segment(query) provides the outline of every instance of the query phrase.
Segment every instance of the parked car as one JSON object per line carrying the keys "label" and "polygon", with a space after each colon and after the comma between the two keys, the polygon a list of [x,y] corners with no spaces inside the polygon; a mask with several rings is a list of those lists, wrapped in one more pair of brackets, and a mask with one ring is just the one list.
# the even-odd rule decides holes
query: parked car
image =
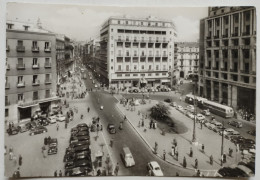
{"label": "parked car", "polygon": [[249,134],[253,136],[256,136],[256,130],[251,130],[247,132]]}
{"label": "parked car", "polygon": [[15,126],[10,129],[8,127],[7,132],[9,135],[15,135],[19,133],[19,128]]}
{"label": "parked car", "polygon": [[202,110],[201,113],[202,114],[206,116],[210,116],[210,112],[207,108],[207,110]]}
{"label": "parked car", "polygon": [[248,177],[248,175],[246,173],[241,170],[237,168],[226,167],[222,167],[224,168],[219,169],[217,173],[217,175],[218,175],[222,177],[229,177],[227,178],[236,177]]}
{"label": "parked car", "polygon": [[199,121],[201,121],[205,119],[205,118],[206,117],[201,114],[197,114],[196,119]]}
{"label": "parked car", "polygon": [[57,117],[57,121],[62,122],[66,120],[66,117],[64,116],[65,115],[59,114],[55,117]]}
{"label": "parked car", "polygon": [[168,98],[167,98],[163,100],[166,102],[169,103],[173,102],[172,101],[172,99]]}
{"label": "parked car", "polygon": [[58,148],[57,147],[58,143],[57,138],[52,138],[49,143],[48,155],[57,154]]}
{"label": "parked car", "polygon": [[57,119],[56,116],[51,116],[47,118],[49,119],[47,120],[51,123],[49,124],[53,124],[56,123]]}
{"label": "parked car", "polygon": [[108,123],[107,129],[110,134],[115,134],[116,132],[116,130],[115,125],[110,123],[109,125]]}
{"label": "parked car", "polygon": [[163,173],[159,165],[156,161],[152,161],[148,163],[148,171],[150,171],[152,176],[163,176]]}
{"label": "parked car", "polygon": [[217,133],[218,133],[223,130],[223,127],[221,127],[215,126],[212,130]]}
{"label": "parked car", "polygon": [[235,121],[233,120],[234,121],[229,121],[228,124],[235,127],[240,128],[242,128],[243,124],[242,126],[242,122]]}
{"label": "parked car", "polygon": [[231,142],[235,144],[239,144],[243,143],[245,138],[242,136],[231,136],[230,139]]}
{"label": "parked car", "polygon": [[170,106],[175,107],[177,106],[177,103],[176,102],[172,102],[171,101]]}
{"label": "parked car", "polygon": [[233,135],[239,135],[241,134],[237,131],[233,131],[232,134]]}
{"label": "parked car", "polygon": [[[224,135],[232,135],[232,134],[234,131],[234,129],[230,128],[228,128],[223,131]],[[222,131],[221,132],[220,130],[219,135],[222,135]]]}
{"label": "parked car", "polygon": [[181,111],[185,109],[181,106],[179,105],[175,108],[179,111]]}
{"label": "parked car", "polygon": [[193,112],[194,112],[194,106],[192,105],[188,105],[186,108],[188,111]]}
{"label": "parked car", "polygon": [[46,128],[42,126],[39,126],[34,129],[30,131],[29,135],[33,136],[34,135],[44,133],[48,131],[47,128]]}
{"label": "parked car", "polygon": [[75,159],[73,159],[77,161],[78,160],[82,160],[82,159],[86,160],[91,161],[91,155],[87,152],[83,151],[85,152],[80,152],[75,154]]}
{"label": "parked car", "polygon": [[85,141],[77,141],[79,142],[74,142],[70,144],[70,147],[75,148],[76,147],[85,145],[88,146],[90,145],[89,142]]}
{"label": "parked car", "polygon": [[123,147],[122,151],[121,156],[126,167],[131,167],[135,165],[135,162],[131,152],[129,148],[127,147]]}
{"label": "parked car", "polygon": [[90,136],[83,136],[75,137],[77,136],[72,136],[70,139],[70,144],[82,141],[86,141],[89,142],[90,145]]}
{"label": "parked car", "polygon": [[65,176],[86,176],[87,174],[84,167],[75,167],[75,168],[67,170],[65,170]]}
{"label": "parked car", "polygon": [[87,124],[85,123],[81,123],[79,124],[75,127],[79,128],[86,127],[84,128],[89,128]]}
{"label": "parked car", "polygon": [[29,124],[27,123],[25,124],[20,124],[18,127],[19,132],[21,133],[29,131],[30,127],[29,129]]}

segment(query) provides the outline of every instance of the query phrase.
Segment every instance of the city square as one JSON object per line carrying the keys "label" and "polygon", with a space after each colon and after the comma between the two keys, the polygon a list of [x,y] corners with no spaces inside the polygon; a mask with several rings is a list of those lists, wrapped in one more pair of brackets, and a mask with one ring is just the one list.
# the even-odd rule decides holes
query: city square
{"label": "city square", "polygon": [[[87,35],[91,38],[77,39],[77,33],[67,33],[51,30],[45,25],[46,19],[39,17],[34,23],[13,19],[19,12],[15,13],[15,9],[24,5],[10,4],[6,26],[6,61],[4,142],[5,148],[4,162],[5,168],[5,176],[17,178],[24,177],[105,176],[158,176],[173,177],[180,176],[191,177],[251,177],[255,175],[256,133],[256,8],[251,6],[221,7],[223,6],[203,8],[204,13],[197,20],[198,33],[196,39],[182,39],[182,33],[177,30],[179,24],[166,16],[158,17],[145,13],[138,17],[121,13],[125,8],[115,10],[119,16],[105,15],[101,18],[97,17],[97,23],[83,25],[96,32]],[[53,5],[54,11],[65,17],[62,10],[70,7]],[[51,6],[46,4],[42,7],[32,4],[30,6],[40,11]],[[72,11],[80,9],[84,7],[73,6]],[[141,7],[136,13],[143,12]],[[98,10],[93,7],[90,11]]]}

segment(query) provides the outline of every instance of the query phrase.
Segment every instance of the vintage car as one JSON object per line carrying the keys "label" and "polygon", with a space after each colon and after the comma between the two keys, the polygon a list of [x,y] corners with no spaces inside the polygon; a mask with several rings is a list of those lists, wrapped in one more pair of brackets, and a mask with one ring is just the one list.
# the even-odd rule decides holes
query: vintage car
{"label": "vintage car", "polygon": [[44,133],[48,131],[47,128],[46,128],[42,126],[39,126],[34,129],[30,131],[29,135],[33,136],[34,135]]}
{"label": "vintage car", "polygon": [[152,161],[150,162],[149,162],[147,166],[148,170],[149,171],[150,171],[152,176],[163,176],[163,173],[159,165],[156,161]]}
{"label": "vintage car", "polygon": [[135,162],[132,154],[129,148],[127,147],[123,147],[122,151],[121,156],[126,167],[131,167],[135,165]]}
{"label": "vintage car", "polygon": [[116,133],[116,129],[114,124],[108,124],[107,129],[110,134],[115,134]]}

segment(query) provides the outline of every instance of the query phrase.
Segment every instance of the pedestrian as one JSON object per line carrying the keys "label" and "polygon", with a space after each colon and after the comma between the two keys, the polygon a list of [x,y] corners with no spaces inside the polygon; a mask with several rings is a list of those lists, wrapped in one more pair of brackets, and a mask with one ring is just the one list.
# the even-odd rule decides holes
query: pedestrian
{"label": "pedestrian", "polygon": [[229,148],[229,156],[232,157],[233,149]]}
{"label": "pedestrian", "polygon": [[69,123],[65,122],[65,129],[67,129],[68,124]]}
{"label": "pedestrian", "polygon": [[59,130],[59,124],[56,125],[57,131]]}
{"label": "pedestrian", "polygon": [[43,146],[42,149],[43,158],[46,158],[45,154],[45,150],[46,150],[45,146]]}
{"label": "pedestrian", "polygon": [[184,155],[183,162],[183,167],[186,168],[187,164],[185,156]]}
{"label": "pedestrian", "polygon": [[198,167],[198,161],[199,160],[195,159],[195,169],[199,168]]}
{"label": "pedestrian", "polygon": [[97,171],[97,176],[101,176],[101,170],[99,168]]}
{"label": "pedestrian", "polygon": [[180,173],[176,172],[176,177],[179,177],[179,174]]}
{"label": "pedestrian", "polygon": [[196,176],[199,177],[200,177],[200,174],[201,176],[200,170],[197,170]]}
{"label": "pedestrian", "polygon": [[226,163],[226,154],[224,152],[223,157],[223,163]]}
{"label": "pedestrian", "polygon": [[190,151],[190,157],[193,157],[193,151],[191,146]]}
{"label": "pedestrian", "polygon": [[18,162],[19,166],[22,166],[22,157],[23,156],[19,155],[19,159]]}
{"label": "pedestrian", "polygon": [[81,114],[81,119],[83,119],[83,114]]}
{"label": "pedestrian", "polygon": [[158,143],[156,141],[155,143],[155,148],[154,149],[156,155],[157,153],[158,147]]}
{"label": "pedestrian", "polygon": [[125,122],[127,119],[126,114],[124,117]]}
{"label": "pedestrian", "polygon": [[171,152],[172,157],[176,156],[175,155],[175,147],[173,146],[172,145]]}
{"label": "pedestrian", "polygon": [[7,154],[7,146],[5,146],[4,156],[5,155]]}
{"label": "pedestrian", "polygon": [[210,164],[213,165],[213,156],[211,154],[210,159]]}
{"label": "pedestrian", "polygon": [[155,128],[155,122],[153,120],[152,127],[154,130]]}
{"label": "pedestrian", "polygon": [[48,140],[46,136],[44,139],[44,145],[47,145],[47,142]]}
{"label": "pedestrian", "polygon": [[101,124],[100,126],[100,131],[104,130],[103,129],[103,126]]}
{"label": "pedestrian", "polygon": [[117,177],[119,170],[119,164],[118,162],[115,168],[114,173]]}
{"label": "pedestrian", "polygon": [[54,175],[54,177],[57,177],[57,170],[55,170]]}
{"label": "pedestrian", "polygon": [[177,162],[178,160],[178,150],[175,150],[175,155]]}
{"label": "pedestrian", "polygon": [[144,126],[144,120],[142,118],[141,124],[143,128]]}
{"label": "pedestrian", "polygon": [[150,126],[150,130],[152,127],[152,122],[153,124],[152,119],[149,124]]}
{"label": "pedestrian", "polygon": [[176,148],[177,145],[177,142],[175,138],[173,140],[173,144]]}
{"label": "pedestrian", "polygon": [[60,169],[59,173],[59,177],[62,177],[62,171]]}
{"label": "pedestrian", "polygon": [[14,166],[18,165],[17,164],[17,158],[14,154],[13,158]]}
{"label": "pedestrian", "polygon": [[154,122],[154,129],[157,129],[157,122]]}
{"label": "pedestrian", "polygon": [[204,148],[205,148],[203,143],[202,146],[202,151],[204,154]]}
{"label": "pedestrian", "polygon": [[14,156],[12,151],[10,152],[9,153],[9,160],[13,160],[13,156]]}
{"label": "pedestrian", "polygon": [[113,138],[112,140],[111,138],[110,143],[111,149],[113,146]]}
{"label": "pedestrian", "polygon": [[9,152],[13,152],[13,150],[12,146],[10,146],[9,151]]}
{"label": "pedestrian", "polygon": [[163,154],[163,159],[166,160],[166,151],[164,149]]}
{"label": "pedestrian", "polygon": [[200,122],[201,130],[203,127],[203,126],[202,122]]}
{"label": "pedestrian", "polygon": [[88,110],[88,114],[90,110],[89,106],[87,110]]}

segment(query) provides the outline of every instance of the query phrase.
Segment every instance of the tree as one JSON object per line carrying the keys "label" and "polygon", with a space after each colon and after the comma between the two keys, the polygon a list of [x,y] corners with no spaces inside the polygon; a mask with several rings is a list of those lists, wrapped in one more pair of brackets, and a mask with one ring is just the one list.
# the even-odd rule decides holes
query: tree
{"label": "tree", "polygon": [[156,120],[166,120],[170,117],[168,117],[170,113],[169,108],[162,103],[159,103],[157,104],[151,108],[151,117],[155,119]]}

